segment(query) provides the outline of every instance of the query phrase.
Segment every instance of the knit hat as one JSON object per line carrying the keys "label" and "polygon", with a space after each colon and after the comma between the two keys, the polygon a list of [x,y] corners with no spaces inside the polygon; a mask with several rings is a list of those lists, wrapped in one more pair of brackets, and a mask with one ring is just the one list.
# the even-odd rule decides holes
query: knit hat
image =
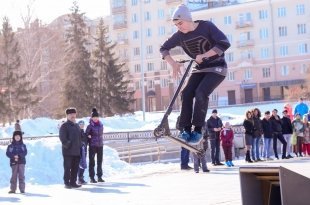
{"label": "knit hat", "polygon": [[21,136],[22,137],[23,132],[21,131],[14,131],[13,134],[13,138],[17,135]]}
{"label": "knit hat", "polygon": [[174,11],[172,15],[172,20],[177,20],[192,21],[192,17],[190,12],[187,6],[183,4],[180,4]]}
{"label": "knit hat", "polygon": [[76,108],[70,107],[71,108],[67,108],[65,112],[68,116],[68,114],[76,113]]}
{"label": "knit hat", "polygon": [[80,120],[79,122],[78,120],[78,125],[84,125],[86,123],[82,120]]}
{"label": "knit hat", "polygon": [[215,109],[211,112],[213,113],[217,113],[217,110]]}
{"label": "knit hat", "polygon": [[92,111],[91,117],[99,117],[99,114],[96,108],[93,108]]}

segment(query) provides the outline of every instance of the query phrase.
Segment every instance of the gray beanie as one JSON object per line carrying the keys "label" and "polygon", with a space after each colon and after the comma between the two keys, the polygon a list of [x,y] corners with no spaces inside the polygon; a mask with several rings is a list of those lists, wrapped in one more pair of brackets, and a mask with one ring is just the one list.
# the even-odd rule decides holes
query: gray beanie
{"label": "gray beanie", "polygon": [[187,6],[183,4],[180,4],[174,11],[172,15],[172,20],[177,20],[192,21],[192,17],[190,12]]}

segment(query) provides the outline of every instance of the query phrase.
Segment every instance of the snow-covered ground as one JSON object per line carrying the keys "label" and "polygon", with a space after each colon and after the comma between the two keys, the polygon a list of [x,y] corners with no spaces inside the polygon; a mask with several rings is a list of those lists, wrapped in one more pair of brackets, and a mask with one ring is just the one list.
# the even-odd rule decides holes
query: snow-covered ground
{"label": "snow-covered ground", "polygon": [[[47,204],[72,204],[76,205],[99,204],[176,204],[181,205],[190,204],[241,204],[241,199],[238,170],[238,166],[244,166],[244,160],[236,161],[234,168],[218,167],[209,166],[212,172],[196,174],[192,171],[181,171],[177,163],[129,164],[120,160],[116,151],[108,146],[104,146],[104,163],[103,167],[105,183],[97,184],[88,184],[79,189],[64,190],[62,178],[63,174],[61,148],[58,138],[47,138],[33,141],[25,140],[28,150],[26,169],[26,194],[8,194],[11,171],[9,165],[9,159],[5,156],[6,146],[0,146],[0,159],[1,163],[0,176],[0,202],[4,204],[20,203],[24,205]],[[105,132],[144,130],[153,130],[160,122],[164,113],[146,113],[146,121],[142,121],[142,113],[138,111],[135,115],[117,116],[101,119],[105,127]],[[56,120],[45,118],[39,118],[34,120],[26,119],[21,121],[21,125],[26,136],[40,136],[58,134],[58,125],[61,120]],[[218,111],[224,121],[228,120],[235,124],[243,121],[245,111],[257,107],[263,111],[275,109],[282,111],[284,103],[274,103],[276,104],[219,108]],[[10,137],[13,130],[12,125],[0,129],[1,137]],[[168,119],[173,128],[178,113],[173,112]],[[286,163],[282,159],[279,163]],[[83,118],[86,122],[89,118]],[[85,175],[87,178],[87,169]]]}

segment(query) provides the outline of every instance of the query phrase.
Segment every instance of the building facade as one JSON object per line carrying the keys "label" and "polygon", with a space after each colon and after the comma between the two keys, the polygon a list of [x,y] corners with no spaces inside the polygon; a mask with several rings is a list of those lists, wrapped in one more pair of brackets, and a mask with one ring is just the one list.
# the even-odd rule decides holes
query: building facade
{"label": "building facade", "polygon": [[[135,101],[134,110],[141,110],[145,102],[145,111],[161,111],[166,109],[175,90],[178,85],[178,80],[173,80],[171,69],[161,58],[159,51],[160,46],[176,29],[169,17],[178,4],[185,3],[191,8],[194,20],[202,19],[212,21],[224,32],[231,43],[231,47],[227,51],[225,56],[228,64],[228,74],[225,80],[210,96],[210,106],[221,106],[262,101],[285,99],[292,91],[304,86],[307,74],[310,69],[310,27],[310,4],[308,0],[260,0],[243,3],[236,1],[193,1],[171,0],[111,0],[111,14],[109,22],[111,37],[113,41],[117,42],[117,53],[121,61],[126,63],[126,67],[130,72],[130,78],[132,82],[131,89],[135,89]],[[188,58],[179,47],[170,51],[175,59],[184,59]],[[175,109],[179,108],[180,102],[175,103]]]}

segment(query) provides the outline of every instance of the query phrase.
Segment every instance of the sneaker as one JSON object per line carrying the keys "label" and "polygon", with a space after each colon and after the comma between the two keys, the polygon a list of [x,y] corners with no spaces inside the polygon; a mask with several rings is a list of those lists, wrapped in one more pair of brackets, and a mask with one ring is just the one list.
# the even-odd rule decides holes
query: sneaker
{"label": "sneaker", "polygon": [[82,185],[78,184],[74,183],[76,184],[71,184],[71,188],[77,188],[82,187],[80,186]]}
{"label": "sneaker", "polygon": [[215,164],[218,166],[225,165],[223,163],[219,162]]}
{"label": "sneaker", "polygon": [[181,167],[181,170],[192,170],[193,168],[189,166],[184,166],[186,167]]}
{"label": "sneaker", "polygon": [[289,158],[293,158],[294,157],[289,154],[287,157]]}
{"label": "sneaker", "polygon": [[230,163],[231,162],[227,161],[225,163],[227,167],[231,167]]}
{"label": "sneaker", "polygon": [[87,182],[83,179],[79,179],[78,182],[80,184],[87,184]]}
{"label": "sneaker", "polygon": [[15,193],[15,191],[11,190],[7,193],[11,194]]}
{"label": "sneaker", "polygon": [[183,132],[179,134],[179,138],[183,141],[188,142],[191,136],[191,134],[189,132],[185,131],[183,131]]}
{"label": "sneaker", "polygon": [[205,170],[202,171],[204,172],[210,172],[210,170],[209,169],[205,169]]}
{"label": "sneaker", "polygon": [[199,173],[199,170],[195,170],[195,173]]}
{"label": "sneaker", "polygon": [[231,161],[230,160],[230,165],[233,166],[234,166],[233,162]]}
{"label": "sneaker", "polygon": [[97,181],[93,178],[91,178],[90,181],[90,183],[97,183]]}
{"label": "sneaker", "polygon": [[26,192],[23,190],[21,190],[20,193],[23,194]]}
{"label": "sneaker", "polygon": [[100,177],[98,177],[98,182],[106,182]]}
{"label": "sneaker", "polygon": [[198,145],[202,140],[203,139],[202,134],[195,131],[194,130],[191,134],[190,138],[189,138],[188,142],[193,145]]}

